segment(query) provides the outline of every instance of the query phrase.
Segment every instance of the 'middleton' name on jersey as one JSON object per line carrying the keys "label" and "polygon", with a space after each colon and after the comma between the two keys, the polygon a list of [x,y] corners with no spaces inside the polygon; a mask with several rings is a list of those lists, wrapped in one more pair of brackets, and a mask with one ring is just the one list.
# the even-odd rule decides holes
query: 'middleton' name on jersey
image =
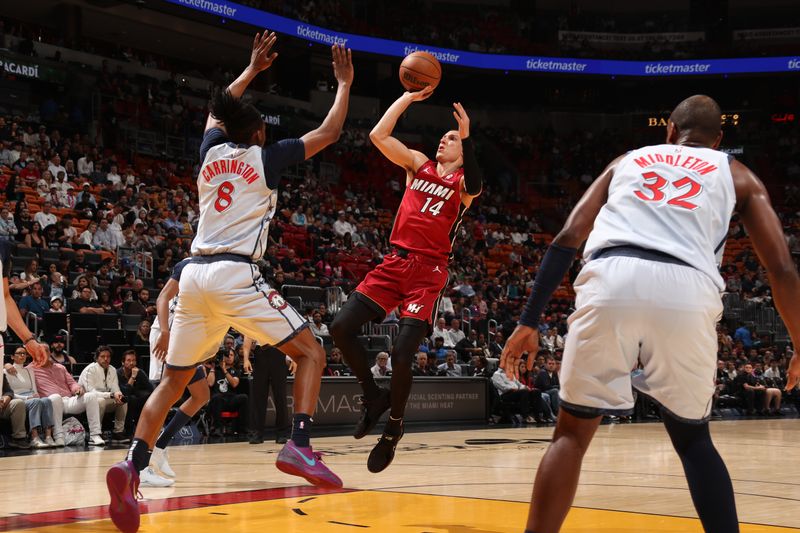
{"label": "'middleton' name on jersey", "polygon": [[663,155],[659,153],[649,153],[634,159],[634,161],[640,168],[646,168],[657,163],[664,163],[672,166],[685,168],[696,172],[701,175],[705,175],[717,170],[717,166],[700,159],[696,157],[683,155]]}
{"label": "'middleton' name on jersey", "polygon": [[202,171],[201,176],[206,182],[210,182],[217,174],[235,174],[241,176],[249,185],[261,177],[259,172],[250,165],[244,162],[230,159],[222,159],[209,163]]}

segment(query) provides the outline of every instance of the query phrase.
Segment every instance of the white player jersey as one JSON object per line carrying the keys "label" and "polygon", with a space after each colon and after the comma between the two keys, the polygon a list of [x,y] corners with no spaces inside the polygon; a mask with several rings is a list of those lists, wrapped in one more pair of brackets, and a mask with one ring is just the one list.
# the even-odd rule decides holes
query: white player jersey
{"label": "white player jersey", "polygon": [[213,146],[207,153],[197,180],[200,209],[200,217],[197,232],[192,244],[192,255],[207,255],[229,253],[250,257],[254,260],[261,259],[266,249],[268,228],[275,212],[278,193],[267,186],[262,158],[262,150],[260,146],[239,147],[229,143]]}
{"label": "white player jersey", "polygon": [[722,291],[725,286],[718,269],[722,256],[736,197],[727,154],[712,149],[667,144],[645,147],[628,153],[617,165],[609,187],[607,203],[601,210],[586,244],[584,256],[590,258],[602,249],[622,245],[632,245],[668,254],[681,260],[709,276]]}

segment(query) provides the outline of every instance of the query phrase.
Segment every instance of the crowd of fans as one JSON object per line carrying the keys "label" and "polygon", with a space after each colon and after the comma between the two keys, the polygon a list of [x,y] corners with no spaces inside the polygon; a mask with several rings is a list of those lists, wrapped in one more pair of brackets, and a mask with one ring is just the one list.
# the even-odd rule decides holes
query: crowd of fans
{"label": "crowd of fans", "polygon": [[[115,414],[111,440],[124,443],[152,386],[147,376],[149,329],[156,315],[155,298],[177,262],[187,256],[200,212],[193,180],[198,166],[132,156],[122,142],[102,142],[89,136],[85,123],[71,120],[56,104],[56,112],[40,113],[37,121],[24,116],[0,115],[0,189],[6,192],[0,208],[0,237],[17,246],[8,283],[27,322],[50,344],[52,365],[40,370],[24,366],[24,351],[10,335],[6,344],[15,351],[6,368],[0,417],[11,419],[14,445],[50,446],[67,440],[60,422],[66,413],[86,416],[89,443],[102,445],[101,424],[104,413]],[[624,151],[633,141],[614,132],[597,136],[588,132],[521,134],[510,129],[483,127],[477,145],[492,143],[523,181],[501,173],[491,177],[458,231],[451,269],[452,284],[442,300],[437,324],[416,355],[415,376],[480,376],[489,379],[495,399],[494,420],[508,418],[517,423],[548,422],[558,414],[558,374],[574,296],[571,284],[581,265],[578,260],[541,320],[541,346],[532,371],[522,370],[520,380],[510,380],[495,367],[505,341],[513,329],[548,243],[602,162]],[[388,241],[395,209],[402,194],[402,174],[371,148],[363,123],[351,123],[338,146],[323,157],[337,168],[338,182],[328,179],[312,164],[293,169],[280,188],[280,208],[270,228],[270,246],[260,266],[276,290],[288,285],[341,288],[346,295],[392,248]],[[720,328],[717,408],[740,407],[747,413],[781,414],[782,395],[780,391],[790,348],[774,331],[760,331],[754,323],[727,317]],[[178,135],[200,132],[206,109],[186,104],[174,79],[160,84],[101,71],[96,87],[111,96],[105,116],[136,120],[136,126],[165,128]],[[765,131],[742,131],[741,138],[764,138],[763,154],[749,164],[781,193],[777,207],[792,251],[800,254],[800,189],[774,176],[800,177],[800,148],[796,137]],[[208,365],[212,401],[209,408],[213,433],[244,430],[247,419],[246,383],[239,335],[226,338],[220,357]],[[770,285],[738,220],[733,220],[723,269],[727,293],[756,306],[771,307]],[[327,328],[333,317],[327,306],[305,307],[312,330],[329,350],[329,375],[349,375],[340,352],[332,343]],[[388,351],[377,353],[372,372],[381,377],[392,373]],[[80,320],[112,318],[82,342]],[[657,416],[657,411],[642,398],[639,417]],[[223,414],[239,413],[233,428],[226,427]],[[98,375],[117,377],[99,382]],[[229,374],[236,379],[214,379]]]}

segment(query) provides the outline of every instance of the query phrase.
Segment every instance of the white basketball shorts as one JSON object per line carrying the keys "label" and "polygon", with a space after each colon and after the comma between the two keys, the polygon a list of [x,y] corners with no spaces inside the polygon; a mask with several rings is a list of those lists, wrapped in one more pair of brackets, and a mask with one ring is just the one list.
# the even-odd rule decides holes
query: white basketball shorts
{"label": "white basketball shorts", "polygon": [[249,263],[223,260],[209,263],[190,263],[183,269],[179,285],[179,297],[172,326],[166,364],[170,367],[181,369],[193,368],[216,351],[230,327],[256,340],[259,344],[279,347],[296,336],[310,324],[273,289],[264,281],[257,267]]}
{"label": "white basketball shorts", "polygon": [[722,304],[718,289],[711,279],[692,267],[630,257],[611,256],[589,261],[575,281],[576,310],[570,317],[560,378],[562,405],[573,412],[589,415],[613,414],[620,415],[631,414],[634,404],[632,386],[654,399],[679,420],[701,422],[709,417],[715,384],[717,343],[716,326],[722,311]]}

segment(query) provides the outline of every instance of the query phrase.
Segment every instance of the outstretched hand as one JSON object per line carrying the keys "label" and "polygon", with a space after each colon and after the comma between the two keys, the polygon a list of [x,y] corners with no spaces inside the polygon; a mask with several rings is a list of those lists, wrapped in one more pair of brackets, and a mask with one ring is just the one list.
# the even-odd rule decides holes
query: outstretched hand
{"label": "outstretched hand", "polygon": [[26,351],[31,355],[34,367],[42,367],[48,358],[49,356],[48,350],[46,346],[35,341],[26,344],[25,347]]}
{"label": "outstretched hand", "polygon": [[519,362],[523,353],[533,354],[528,357],[527,364],[528,370],[532,369],[535,355],[538,351],[539,345],[539,333],[537,329],[522,325],[518,325],[512,334],[507,340],[501,356],[500,367],[505,370],[507,376],[511,379],[518,379],[519,375]]}
{"label": "outstretched hand", "polygon": [[265,30],[263,34],[256,33],[253,43],[250,62],[250,67],[257,72],[263,71],[269,68],[278,55],[275,51],[271,53],[272,48],[276,42],[277,38],[276,33]]}
{"label": "outstretched hand", "polygon": [[346,49],[343,45],[334,45],[331,47],[332,53],[332,62],[335,76],[339,84],[347,83],[351,85],[354,77],[354,70],[352,60],[352,54],[350,49]]}
{"label": "outstretched hand", "polygon": [[428,98],[433,94],[434,90],[433,86],[427,86],[422,89],[417,91],[409,91],[405,92],[405,95],[410,98],[412,102],[422,101]]}
{"label": "outstretched hand", "polygon": [[455,109],[453,114],[458,124],[459,135],[462,140],[468,138],[470,134],[470,120],[464,108],[461,103],[457,102],[452,104]]}

